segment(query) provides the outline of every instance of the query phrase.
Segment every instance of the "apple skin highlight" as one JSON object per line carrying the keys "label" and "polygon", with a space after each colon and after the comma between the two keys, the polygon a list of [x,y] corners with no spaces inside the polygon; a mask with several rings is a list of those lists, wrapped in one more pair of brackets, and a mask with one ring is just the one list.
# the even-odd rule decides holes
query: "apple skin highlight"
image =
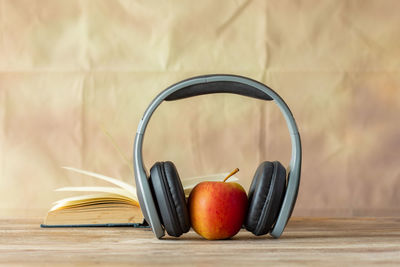
{"label": "apple skin highlight", "polygon": [[210,240],[223,239],[229,238],[237,234],[241,228],[247,213],[248,203],[246,192],[240,184],[233,182],[202,182],[195,186],[193,190],[191,191],[188,202],[191,224],[194,230],[203,237]]}

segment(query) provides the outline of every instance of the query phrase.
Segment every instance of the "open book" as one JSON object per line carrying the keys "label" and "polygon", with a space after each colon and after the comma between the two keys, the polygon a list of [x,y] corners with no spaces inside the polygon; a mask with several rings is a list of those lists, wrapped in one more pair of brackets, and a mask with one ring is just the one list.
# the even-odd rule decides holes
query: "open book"
{"label": "open book", "polygon": [[[140,209],[135,187],[129,184],[114,178],[91,172],[70,167],[63,167],[67,170],[86,175],[108,182],[115,186],[109,187],[65,187],[57,189],[55,191],[86,192],[86,194],[67,198],[56,201],[53,206],[48,212],[41,227],[69,227],[92,226],[139,226],[143,221],[143,216]],[[228,173],[217,174],[191,178],[183,179],[182,183],[187,197],[195,185],[203,181],[221,181]],[[235,177],[231,177],[230,181],[239,180]]]}
{"label": "open book", "polygon": [[[67,198],[56,201],[53,206],[48,212],[41,227],[66,227],[99,226],[130,226],[141,227],[144,218],[140,208],[135,187],[117,179],[92,172],[70,167],[63,167],[64,169],[105,181],[114,185],[113,187],[67,187],[56,189],[56,191],[83,192],[87,194]],[[221,181],[227,175],[227,173],[217,174],[191,178],[181,180],[187,197],[195,185],[203,181]],[[132,176],[134,172],[130,161],[122,152],[110,134],[102,127],[100,128],[109,139],[114,147],[130,169]],[[235,177],[231,177],[230,181],[239,180]]]}

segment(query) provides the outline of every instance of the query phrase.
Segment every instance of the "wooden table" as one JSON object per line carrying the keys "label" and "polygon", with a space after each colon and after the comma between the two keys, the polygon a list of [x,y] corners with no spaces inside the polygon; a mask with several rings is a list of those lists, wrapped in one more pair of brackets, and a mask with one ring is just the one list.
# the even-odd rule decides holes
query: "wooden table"
{"label": "wooden table", "polygon": [[290,221],[281,239],[274,239],[267,236],[257,237],[243,230],[231,240],[206,241],[192,231],[179,238],[167,238],[157,241],[149,229],[117,228],[75,228],[43,229],[39,227],[40,219],[0,219],[0,264],[8,265],[66,265],[71,264],[84,266],[93,265],[121,265],[138,266],[147,264],[152,265],[190,265],[213,266],[217,265],[234,266],[265,265],[269,263],[275,265],[328,265],[332,266],[378,264],[395,265],[400,266],[400,218],[295,218]]}

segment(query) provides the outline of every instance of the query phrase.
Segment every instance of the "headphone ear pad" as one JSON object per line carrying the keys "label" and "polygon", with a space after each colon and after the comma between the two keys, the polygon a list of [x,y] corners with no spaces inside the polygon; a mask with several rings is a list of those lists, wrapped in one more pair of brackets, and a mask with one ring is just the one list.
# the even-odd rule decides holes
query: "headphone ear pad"
{"label": "headphone ear pad", "polygon": [[257,169],[251,184],[248,195],[249,201],[249,208],[247,217],[245,221],[245,228],[249,231],[256,235],[263,235],[269,232],[276,221],[282,202],[286,187],[286,171],[282,164],[277,161],[271,162],[266,161],[260,164],[260,165]]}
{"label": "headphone ear pad", "polygon": [[153,165],[150,171],[150,177],[151,183],[157,204],[158,211],[162,222],[167,232],[170,236],[178,237],[184,233],[188,232],[190,228],[190,219],[183,187],[176,168],[172,162],[168,161],[166,162],[158,162]]}

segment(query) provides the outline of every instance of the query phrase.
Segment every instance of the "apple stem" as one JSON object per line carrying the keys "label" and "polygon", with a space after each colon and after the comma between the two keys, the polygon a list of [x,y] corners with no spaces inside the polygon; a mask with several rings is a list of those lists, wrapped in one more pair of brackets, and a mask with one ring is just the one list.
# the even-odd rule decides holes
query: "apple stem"
{"label": "apple stem", "polygon": [[224,182],[233,175],[237,173],[239,170],[240,169],[236,168],[222,181]]}

